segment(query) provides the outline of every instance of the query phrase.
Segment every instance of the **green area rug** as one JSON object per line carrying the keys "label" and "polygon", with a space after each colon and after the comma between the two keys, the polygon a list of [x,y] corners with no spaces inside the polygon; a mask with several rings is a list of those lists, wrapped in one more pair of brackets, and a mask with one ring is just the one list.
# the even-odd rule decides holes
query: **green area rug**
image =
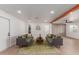
{"label": "green area rug", "polygon": [[33,44],[32,46],[20,48],[18,49],[18,53],[16,54],[23,55],[44,55],[55,54],[59,52],[57,49],[57,48],[49,46],[46,44],[36,45],[38,44]]}

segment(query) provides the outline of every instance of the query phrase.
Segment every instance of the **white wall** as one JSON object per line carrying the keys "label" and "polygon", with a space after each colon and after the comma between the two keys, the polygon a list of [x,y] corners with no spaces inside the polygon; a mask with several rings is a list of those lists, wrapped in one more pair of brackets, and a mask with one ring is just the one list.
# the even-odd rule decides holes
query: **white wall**
{"label": "white wall", "polygon": [[[14,17],[11,15],[1,10],[0,10],[0,16],[10,19],[10,34],[12,35],[10,36],[10,41],[8,41],[8,44],[10,42],[11,43],[9,47],[13,45],[16,43],[16,38],[18,35],[21,35],[25,33],[25,23],[22,21],[18,19],[16,17]],[[5,46],[2,47],[2,48],[5,48]],[[0,43],[4,41],[1,41]],[[6,30],[6,29],[5,30]],[[0,39],[1,40],[1,39]],[[7,42],[7,41],[6,42]],[[8,47],[7,48],[8,48]]]}
{"label": "white wall", "polygon": [[[67,23],[66,26],[66,36],[68,36],[74,38],[79,39],[79,10],[75,11],[68,15],[70,16],[66,19],[74,21],[74,23]],[[74,25],[74,24],[78,26],[78,27],[77,31],[73,32],[70,31],[70,25]]]}
{"label": "white wall", "polygon": [[25,23],[22,21],[17,19],[13,20],[12,18],[11,23],[10,28],[11,26],[10,30],[11,34],[11,43],[13,46],[16,42],[16,37],[25,33]]}
{"label": "white wall", "polygon": [[[52,27],[50,23],[38,23],[30,22],[32,23],[27,23],[26,24],[26,33],[28,33],[28,25],[30,24],[31,26],[31,32],[35,39],[36,38],[39,36],[40,33],[44,39],[45,37],[48,33],[52,33]],[[36,30],[36,26],[39,25],[40,26],[40,30]]]}
{"label": "white wall", "polygon": [[53,24],[52,27],[52,33],[56,35],[64,35],[65,33],[65,25],[61,24]]}

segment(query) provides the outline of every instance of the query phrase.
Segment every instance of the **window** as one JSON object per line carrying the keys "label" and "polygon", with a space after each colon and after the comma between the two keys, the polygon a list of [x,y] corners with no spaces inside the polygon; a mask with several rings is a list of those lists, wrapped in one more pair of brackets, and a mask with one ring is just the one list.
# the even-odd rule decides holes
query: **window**
{"label": "window", "polygon": [[70,25],[70,32],[77,32],[78,30],[78,26],[74,24],[72,25]]}

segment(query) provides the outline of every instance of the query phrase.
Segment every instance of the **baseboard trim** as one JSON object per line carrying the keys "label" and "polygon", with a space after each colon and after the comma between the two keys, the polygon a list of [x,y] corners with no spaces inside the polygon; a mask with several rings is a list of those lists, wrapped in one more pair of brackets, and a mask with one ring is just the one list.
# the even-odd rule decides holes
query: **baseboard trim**
{"label": "baseboard trim", "polygon": [[72,37],[68,36],[64,36],[70,39],[74,39],[79,40],[79,39]]}
{"label": "baseboard trim", "polygon": [[0,52],[3,52],[16,45],[15,43],[14,45],[12,45],[1,51]]}

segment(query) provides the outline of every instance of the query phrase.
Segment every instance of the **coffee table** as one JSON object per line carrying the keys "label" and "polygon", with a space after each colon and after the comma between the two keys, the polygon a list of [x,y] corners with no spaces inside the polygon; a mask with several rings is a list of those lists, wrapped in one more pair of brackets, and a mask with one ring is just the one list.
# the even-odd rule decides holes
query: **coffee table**
{"label": "coffee table", "polygon": [[38,37],[36,40],[36,43],[39,44],[43,44],[44,41],[42,37]]}

